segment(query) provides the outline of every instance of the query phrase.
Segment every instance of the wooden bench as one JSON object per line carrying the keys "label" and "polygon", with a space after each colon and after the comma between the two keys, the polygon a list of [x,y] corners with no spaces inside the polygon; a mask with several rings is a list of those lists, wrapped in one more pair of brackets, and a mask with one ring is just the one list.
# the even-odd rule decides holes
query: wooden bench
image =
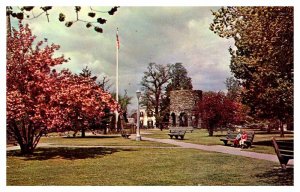
{"label": "wooden bench", "polygon": [[186,133],[187,131],[191,131],[189,132],[192,133],[194,129],[193,127],[186,127],[185,129]]}
{"label": "wooden bench", "polygon": [[121,131],[121,136],[127,139],[129,139],[129,136],[132,134],[130,134],[124,130]]}
{"label": "wooden bench", "polygon": [[[233,143],[238,133],[234,132],[228,132],[226,137],[220,138],[220,141],[223,141],[225,146],[227,146],[229,142],[232,142]],[[250,132],[246,132],[247,134],[247,139],[241,147],[244,148],[246,147],[247,148],[251,147],[252,144],[254,139],[255,133],[256,132],[252,131]]]}
{"label": "wooden bench", "polygon": [[172,131],[183,131],[188,132],[188,130],[191,134],[193,132],[194,128],[192,127],[170,127],[169,130]]}
{"label": "wooden bench", "polygon": [[179,138],[183,140],[185,135],[185,131],[181,130],[170,130],[170,133],[167,134],[169,135],[171,139],[174,137],[177,139]]}
{"label": "wooden bench", "polygon": [[240,146],[243,148],[246,147],[247,148],[251,147],[254,139],[255,133],[256,132],[252,131],[250,132],[246,132],[248,136],[246,141],[244,142],[245,144],[244,146]]}
{"label": "wooden bench", "polygon": [[228,132],[226,136],[227,137],[220,138],[220,141],[223,141],[225,146],[229,145],[228,144],[228,142],[234,142],[235,139],[238,133],[230,132]]}
{"label": "wooden bench", "polygon": [[285,170],[287,164],[290,159],[294,159],[294,144],[293,140],[278,140],[277,142],[273,136],[272,140],[274,148],[280,163],[281,167]]}

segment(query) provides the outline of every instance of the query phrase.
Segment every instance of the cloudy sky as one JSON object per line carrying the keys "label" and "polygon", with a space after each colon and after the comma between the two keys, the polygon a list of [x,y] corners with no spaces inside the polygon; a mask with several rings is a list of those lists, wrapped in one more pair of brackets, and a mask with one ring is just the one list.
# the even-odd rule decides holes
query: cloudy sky
{"label": "cloudy sky", "polygon": [[[188,71],[188,75],[192,78],[192,82],[194,89],[218,91],[225,90],[224,80],[230,76],[230,56],[228,50],[229,46],[233,45],[233,40],[230,40],[221,38],[209,30],[209,26],[213,18],[210,10],[217,10],[218,7],[195,6],[191,7],[183,6],[172,7],[164,6],[149,7],[129,6],[123,6],[112,16],[98,12],[98,16],[107,19],[107,23],[103,26],[104,34],[97,33],[92,29],[87,29],[84,22],[78,22],[74,24],[69,28],[65,27],[64,24],[58,21],[58,13],[63,12],[66,16],[66,20],[71,20],[75,18],[74,7],[56,7],[49,11],[50,17],[49,24],[45,15],[33,20],[27,21],[34,34],[40,39],[47,38],[49,43],[54,43],[62,46],[58,54],[64,54],[66,58],[72,58],[69,62],[58,68],[68,68],[73,72],[78,73],[86,66],[91,69],[93,74],[99,76],[100,80],[104,75],[109,77],[110,81],[113,85],[110,90],[115,91],[116,61],[116,29],[119,28],[120,49],[119,52],[119,93],[123,94],[125,89],[127,89],[129,96],[134,96],[132,108],[136,102],[135,93],[136,89],[141,89],[140,82],[148,64],[152,62],[160,64],[167,64],[181,62]],[[83,7],[79,15],[80,19],[92,21],[86,14],[90,11],[90,7]],[[91,7],[94,9],[105,11],[110,10],[110,7]],[[37,10],[34,14],[38,14]]]}

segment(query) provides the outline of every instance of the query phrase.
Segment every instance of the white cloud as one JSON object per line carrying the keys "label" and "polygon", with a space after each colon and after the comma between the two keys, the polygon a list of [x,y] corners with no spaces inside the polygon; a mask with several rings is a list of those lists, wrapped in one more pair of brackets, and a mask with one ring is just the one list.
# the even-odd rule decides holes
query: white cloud
{"label": "white cloud", "polygon": [[[230,60],[228,49],[233,42],[219,37],[209,30],[209,24],[212,22],[211,9],[218,9],[211,7],[121,7],[115,15],[111,16],[103,14],[100,16],[107,19],[107,23],[103,25],[104,33],[100,35],[94,31],[85,27],[85,23],[75,23],[69,28],[65,27],[64,24],[58,21],[58,14],[63,11],[67,17],[74,15],[73,7],[55,7],[51,13],[50,23],[49,24],[44,16],[30,22],[33,33],[37,35],[39,39],[48,38],[48,41],[61,45],[60,53],[72,59],[67,63],[59,68],[67,67],[74,72],[79,73],[86,65],[90,68],[94,74],[100,74],[109,76],[113,85],[112,90],[114,90],[115,81],[116,51],[115,45],[116,37],[116,28],[119,28],[120,47],[119,58],[119,81],[120,93],[127,89],[129,95],[135,97],[135,90],[140,89],[139,84],[148,64],[152,62],[163,64],[182,62],[191,77],[195,89],[212,90],[222,90],[225,88],[224,81],[230,74],[229,66]],[[89,11],[89,7],[83,8],[80,13],[80,18],[85,19],[91,19],[82,17]],[[100,7],[96,9],[104,10],[109,8]]]}

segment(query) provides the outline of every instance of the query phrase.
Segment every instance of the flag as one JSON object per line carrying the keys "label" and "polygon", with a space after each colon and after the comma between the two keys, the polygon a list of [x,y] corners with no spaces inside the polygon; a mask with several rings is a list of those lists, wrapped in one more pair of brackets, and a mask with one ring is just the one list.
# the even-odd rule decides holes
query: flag
{"label": "flag", "polygon": [[120,44],[118,34],[118,30],[117,28],[116,40],[117,48],[119,49],[120,48]]}

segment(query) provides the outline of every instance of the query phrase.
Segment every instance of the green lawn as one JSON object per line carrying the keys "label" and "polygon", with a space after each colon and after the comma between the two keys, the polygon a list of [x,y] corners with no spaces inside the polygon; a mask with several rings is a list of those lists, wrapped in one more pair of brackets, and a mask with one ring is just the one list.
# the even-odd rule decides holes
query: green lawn
{"label": "green lawn", "polygon": [[233,186],[240,185],[247,186],[270,185],[293,185],[293,169],[290,169],[286,172],[281,171],[279,163],[236,156],[219,153],[206,152],[193,149],[171,148],[152,148],[148,149],[142,148],[127,149],[121,148],[88,148],[82,149],[74,148],[38,148],[33,156],[24,157],[18,156],[17,151],[11,151],[7,152],[7,185],[76,185],[108,186],[133,185],[158,185],[162,186],[185,185],[202,185],[207,186],[226,185]]}
{"label": "green lawn", "polygon": [[[57,136],[49,137],[42,137],[40,141],[40,143],[50,143],[54,145],[61,145],[78,146],[82,145],[83,146],[95,146],[99,145],[112,146],[144,146],[165,147],[174,147],[174,145],[155,142],[147,141],[138,141],[138,142],[134,140],[122,138],[120,135],[99,135],[95,136],[87,136],[84,138],[78,137],[72,138],[74,137],[61,137]],[[136,136],[132,136],[130,137],[134,137]]]}
{"label": "green lawn", "polygon": [[[209,145],[219,145],[223,143],[219,139],[224,136],[226,135],[226,131],[220,132],[214,132],[214,135],[211,137],[208,136],[208,133],[206,129],[195,129],[192,133],[188,132],[185,135],[184,140],[181,141],[185,142],[198,144]],[[166,130],[161,131],[158,129],[153,129],[149,130],[143,130],[142,134],[145,133],[150,133],[144,135],[145,137],[158,138],[165,139],[169,139],[170,137],[168,136],[169,130],[164,129]]]}
{"label": "green lawn", "polygon": [[[253,143],[253,146],[249,149],[244,149],[246,150],[256,152],[264,153],[275,154],[274,149],[271,142],[272,137],[275,137],[277,139],[293,139],[293,134],[285,134],[285,138],[280,138],[278,133],[271,133],[269,134],[265,132],[267,131],[259,131],[255,130],[255,135]],[[223,145],[223,142],[219,140],[221,137],[225,137],[227,132],[225,131],[220,131],[214,132],[214,134],[212,137],[208,136],[208,131],[205,129],[196,129],[191,133],[187,132],[185,135],[184,140],[180,140],[180,141],[185,142],[198,144],[209,145]],[[166,130],[161,131],[158,129],[151,129],[149,130],[143,130],[142,133],[150,133],[148,134],[144,134],[145,137],[158,138],[165,139],[169,139],[168,132],[170,131]]]}

